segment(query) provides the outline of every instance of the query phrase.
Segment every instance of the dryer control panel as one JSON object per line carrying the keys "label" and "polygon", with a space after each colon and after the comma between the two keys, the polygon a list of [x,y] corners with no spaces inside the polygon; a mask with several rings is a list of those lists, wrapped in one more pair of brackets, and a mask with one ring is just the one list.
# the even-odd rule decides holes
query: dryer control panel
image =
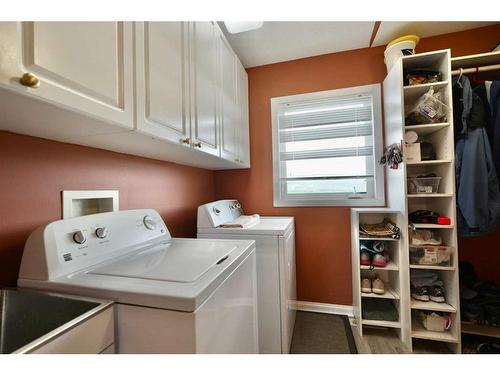
{"label": "dryer control panel", "polygon": [[242,215],[243,215],[243,210],[241,204],[236,200],[219,200],[198,207],[198,216],[197,220],[198,228],[214,228],[226,223],[232,221]]}

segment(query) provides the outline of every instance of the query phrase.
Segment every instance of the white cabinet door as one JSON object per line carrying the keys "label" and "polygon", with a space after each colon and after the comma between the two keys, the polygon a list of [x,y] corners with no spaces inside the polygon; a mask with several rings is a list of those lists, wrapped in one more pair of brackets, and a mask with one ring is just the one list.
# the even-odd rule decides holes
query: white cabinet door
{"label": "white cabinet door", "polygon": [[250,168],[250,156],[249,133],[249,118],[248,95],[248,76],[241,62],[237,60],[237,77],[238,99],[238,103],[237,105],[239,118],[238,137],[238,162]]}
{"label": "white cabinet door", "polygon": [[[129,128],[133,128],[133,45],[132,24],[121,22],[22,22],[14,28],[8,24],[2,25],[2,30],[8,31],[2,37],[1,45],[2,55],[10,60],[1,64],[1,82],[15,89],[31,94],[58,105]],[[24,73],[34,74],[39,80],[39,86],[22,85],[19,80]]]}
{"label": "white cabinet door", "polygon": [[191,136],[192,146],[208,153],[219,156],[220,150],[218,136],[217,101],[218,80],[217,79],[217,28],[214,22],[193,22],[191,25],[191,60],[192,64],[191,77],[191,97],[192,109]]}
{"label": "white cabinet door", "polygon": [[221,138],[221,157],[234,162],[238,162],[238,136],[239,118],[237,107],[238,105],[237,100],[236,69],[236,57],[225,37],[220,32],[219,38],[220,84],[220,104]]}
{"label": "white cabinet door", "polygon": [[157,138],[169,140],[190,146],[190,131],[188,117],[188,107],[189,101],[188,92],[188,22],[137,22],[136,27],[137,95],[137,129]]}

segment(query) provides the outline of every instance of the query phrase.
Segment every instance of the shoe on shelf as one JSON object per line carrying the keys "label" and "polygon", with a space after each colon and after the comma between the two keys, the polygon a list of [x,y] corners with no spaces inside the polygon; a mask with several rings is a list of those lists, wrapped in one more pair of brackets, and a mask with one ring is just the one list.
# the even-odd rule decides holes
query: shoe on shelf
{"label": "shoe on shelf", "polygon": [[373,256],[373,258],[371,264],[376,267],[384,267],[387,265],[386,258],[384,253],[378,253]]}
{"label": "shoe on shelf", "polygon": [[440,303],[444,303],[445,301],[445,297],[443,288],[439,286],[434,286],[430,288],[429,293],[429,299],[434,302]]}
{"label": "shoe on shelf", "polygon": [[373,293],[377,294],[381,294],[380,295],[385,293],[385,285],[383,281],[378,277],[377,277],[373,280],[372,281],[372,289]]}
{"label": "shoe on shelf", "polygon": [[360,264],[363,265],[370,266],[371,264],[371,258],[369,252],[365,251],[362,250],[360,253]]}
{"label": "shoe on shelf", "polygon": [[488,342],[486,343],[482,343],[478,345],[477,349],[477,353],[482,354],[500,354],[500,343],[494,342]]}
{"label": "shoe on shelf", "polygon": [[411,295],[414,299],[419,301],[428,302],[430,299],[429,293],[429,288],[425,286],[421,286],[423,287],[416,287],[411,290]]}
{"label": "shoe on shelf", "polygon": [[363,278],[361,282],[361,291],[364,293],[372,293],[372,283],[371,279],[367,278]]}

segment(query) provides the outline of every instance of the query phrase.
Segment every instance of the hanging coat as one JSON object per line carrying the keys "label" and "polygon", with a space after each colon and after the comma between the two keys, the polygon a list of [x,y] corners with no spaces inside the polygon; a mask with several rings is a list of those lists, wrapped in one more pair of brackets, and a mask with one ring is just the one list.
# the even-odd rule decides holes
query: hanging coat
{"label": "hanging coat", "polygon": [[475,127],[471,129],[467,125],[473,104],[471,87],[467,77],[461,76],[460,81],[463,88],[463,108],[467,116],[462,116],[464,131],[456,143],[456,182],[458,215],[458,228],[461,236],[472,236],[479,235],[493,231],[500,211],[500,196],[498,180],[488,137],[484,127]]}

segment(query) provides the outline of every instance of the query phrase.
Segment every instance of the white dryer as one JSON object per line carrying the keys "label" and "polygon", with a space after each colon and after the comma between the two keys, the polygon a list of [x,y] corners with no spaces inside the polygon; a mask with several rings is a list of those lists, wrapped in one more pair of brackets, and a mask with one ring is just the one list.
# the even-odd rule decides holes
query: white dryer
{"label": "white dryer", "polygon": [[115,300],[119,353],[257,353],[258,347],[255,258],[255,245],[253,241],[185,239],[172,238],[160,215],[156,211],[147,209],[105,213],[55,221],[34,231],[26,242],[18,282],[19,287],[39,289]]}
{"label": "white dryer", "polygon": [[255,240],[257,257],[257,283],[259,334],[259,353],[289,353],[295,320],[295,313],[294,304],[296,300],[295,251],[295,244],[294,217],[278,217],[262,216],[257,220],[251,220],[251,226],[242,228],[233,227],[229,228],[223,226],[229,223],[238,222],[238,218],[244,214],[239,202],[235,200],[220,200],[203,205],[198,208],[198,238],[225,239],[242,239]]}

